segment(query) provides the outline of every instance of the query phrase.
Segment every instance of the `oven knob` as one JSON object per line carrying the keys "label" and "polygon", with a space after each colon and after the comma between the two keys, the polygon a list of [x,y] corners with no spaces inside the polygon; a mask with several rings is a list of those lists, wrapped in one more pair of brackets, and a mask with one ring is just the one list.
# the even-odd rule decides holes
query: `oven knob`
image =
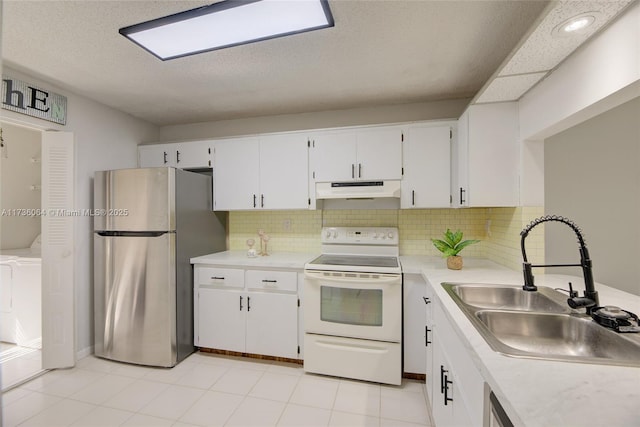
{"label": "oven knob", "polygon": [[388,235],[389,238],[392,239],[393,239],[393,235],[394,236],[392,232],[389,232]]}
{"label": "oven knob", "polygon": [[373,237],[374,239],[378,238],[378,233],[376,232],[373,233]]}
{"label": "oven knob", "polygon": [[331,235],[331,231],[327,230],[326,233],[326,238],[329,238]]}
{"label": "oven knob", "polygon": [[333,237],[335,240],[338,236],[337,235],[337,231],[334,230],[333,233]]}

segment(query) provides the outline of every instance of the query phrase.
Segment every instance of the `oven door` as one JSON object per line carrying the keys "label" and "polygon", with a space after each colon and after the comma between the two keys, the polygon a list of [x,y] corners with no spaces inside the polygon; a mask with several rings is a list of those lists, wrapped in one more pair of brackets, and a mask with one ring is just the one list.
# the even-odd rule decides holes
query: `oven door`
{"label": "oven door", "polygon": [[304,284],[304,310],[305,332],[309,333],[393,342],[401,342],[402,298],[402,279],[400,274],[384,274],[306,270]]}

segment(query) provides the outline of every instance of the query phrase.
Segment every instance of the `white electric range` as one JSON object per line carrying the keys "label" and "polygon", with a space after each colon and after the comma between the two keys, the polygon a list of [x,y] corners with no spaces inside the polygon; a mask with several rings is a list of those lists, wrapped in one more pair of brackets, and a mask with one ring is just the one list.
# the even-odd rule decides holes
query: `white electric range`
{"label": "white electric range", "polygon": [[398,229],[391,227],[325,227],[322,231],[322,255],[305,265],[304,301],[305,325],[305,353],[304,370],[310,372],[390,384],[400,384],[402,371],[402,273],[399,260]]}

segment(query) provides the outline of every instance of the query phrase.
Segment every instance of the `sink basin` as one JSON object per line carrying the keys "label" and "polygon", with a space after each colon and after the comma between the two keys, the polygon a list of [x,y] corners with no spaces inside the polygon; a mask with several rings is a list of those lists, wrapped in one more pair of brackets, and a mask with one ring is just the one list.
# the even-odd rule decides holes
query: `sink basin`
{"label": "sink basin", "polygon": [[538,292],[528,292],[514,286],[466,283],[443,283],[442,286],[462,310],[493,350],[508,356],[589,363],[640,367],[640,334],[621,334],[597,324],[587,315],[569,308],[566,303],[566,295],[547,287],[538,287]]}
{"label": "sink basin", "polygon": [[571,311],[566,302],[567,296],[548,287],[538,287],[538,292],[531,292],[525,291],[520,287],[501,285],[469,284],[460,284],[444,283],[443,286],[454,300],[459,299],[463,304],[485,309],[496,309],[567,313]]}
{"label": "sink basin", "polygon": [[555,360],[563,360],[631,366],[640,366],[640,342],[630,339],[631,335],[619,334],[597,324],[589,317],[578,314],[566,314],[481,310],[474,314],[489,333],[487,341],[493,349],[501,353],[513,356],[536,357]]}

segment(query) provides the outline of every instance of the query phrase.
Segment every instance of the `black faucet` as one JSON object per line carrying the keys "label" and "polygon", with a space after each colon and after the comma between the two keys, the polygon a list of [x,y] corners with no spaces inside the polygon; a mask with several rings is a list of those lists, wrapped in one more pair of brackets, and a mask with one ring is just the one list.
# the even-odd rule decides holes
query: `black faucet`
{"label": "black faucet", "polygon": [[[532,268],[537,267],[581,267],[583,272],[585,287],[584,297],[580,297],[573,293],[570,293],[570,298],[566,301],[570,307],[576,309],[576,308],[585,307],[588,314],[599,305],[598,293],[595,289],[592,271],[592,263],[583,237],[581,231],[577,225],[570,220],[561,216],[551,215],[547,215],[534,220],[526,227],[521,232],[521,247],[523,258],[523,264],[524,282],[523,289],[526,291],[538,291],[534,283]],[[579,246],[580,260],[580,264],[563,264],[533,265],[528,262],[525,247],[525,240],[529,233],[533,228],[541,223],[550,221],[554,221],[563,223],[570,227],[577,235]]]}

